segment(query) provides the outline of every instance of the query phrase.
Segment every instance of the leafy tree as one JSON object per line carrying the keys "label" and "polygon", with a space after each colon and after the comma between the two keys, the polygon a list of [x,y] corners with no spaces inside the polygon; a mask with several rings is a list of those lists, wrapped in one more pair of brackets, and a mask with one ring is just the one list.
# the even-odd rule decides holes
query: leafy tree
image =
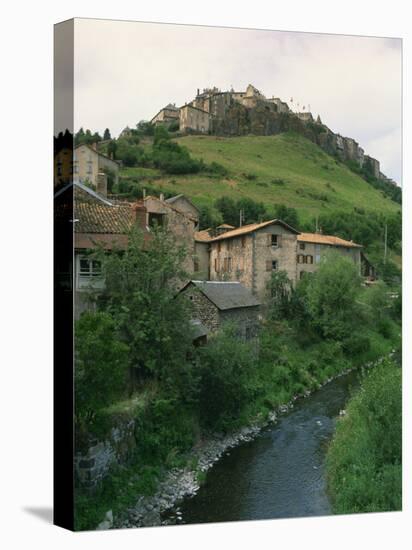
{"label": "leafy tree", "polygon": [[223,196],[215,200],[214,205],[217,210],[221,213],[224,223],[230,224],[236,227],[239,225],[239,211],[236,202],[228,196]]}
{"label": "leafy tree", "polygon": [[153,228],[149,239],[145,240],[143,234],[136,230],[130,232],[127,250],[108,255],[102,250],[98,251],[97,256],[102,264],[102,269],[105,279],[105,288],[98,303],[100,309],[111,314],[123,341],[128,344],[130,364],[133,373],[138,379],[150,377],[158,379],[165,387],[169,388],[170,395],[178,393],[188,397],[192,392],[191,364],[186,360],[192,346],[188,307],[185,297],[176,294],[176,286],[184,275],[181,266],[186,253],[183,247],[177,246],[173,236],[162,228]]}
{"label": "leafy tree", "polygon": [[238,200],[236,206],[238,211],[242,210],[243,215],[243,219],[245,224],[256,223],[263,221],[266,215],[267,215],[265,207],[262,202],[257,202],[247,197],[245,197]]}
{"label": "leafy tree", "polygon": [[361,280],[356,268],[352,262],[336,252],[332,252],[324,257],[317,272],[310,276],[306,289],[306,302],[307,310],[310,316],[312,325],[317,329],[322,337],[341,340],[349,336],[356,325],[359,312],[359,306],[356,302]]}
{"label": "leafy tree", "polygon": [[99,409],[109,404],[123,393],[126,387],[128,367],[128,356],[129,348],[125,342],[120,341],[115,322],[109,313],[103,312],[84,312],[75,325],[75,416],[80,427],[93,421]]}
{"label": "leafy tree", "polygon": [[107,150],[108,156],[116,160],[117,144],[116,140],[112,140],[108,143]]}
{"label": "leafy tree", "polygon": [[201,206],[199,210],[199,225],[200,229],[214,228],[223,223],[223,219],[221,213],[213,209],[208,206]]}
{"label": "leafy tree", "polygon": [[242,408],[252,395],[252,387],[250,381],[254,376],[257,366],[253,348],[247,343],[240,342],[236,332],[236,327],[228,325],[215,337],[211,339],[208,345],[198,350],[198,358],[201,377],[199,404],[201,422],[208,428],[226,429],[230,427],[238,418]]}
{"label": "leafy tree", "polygon": [[291,290],[291,283],[285,271],[276,271],[272,273],[267,286],[269,295],[268,302],[268,315],[272,320],[281,319],[287,316]]}
{"label": "leafy tree", "polygon": [[109,128],[106,128],[104,131],[103,140],[111,140],[111,136]]}
{"label": "leafy tree", "polygon": [[294,228],[299,228],[299,220],[298,213],[296,209],[282,204],[278,204],[275,209],[275,218],[279,219],[283,221],[289,225]]}

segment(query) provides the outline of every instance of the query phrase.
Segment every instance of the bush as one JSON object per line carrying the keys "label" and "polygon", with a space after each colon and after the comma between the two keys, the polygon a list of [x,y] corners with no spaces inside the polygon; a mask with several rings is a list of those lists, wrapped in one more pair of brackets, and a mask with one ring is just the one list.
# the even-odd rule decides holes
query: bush
{"label": "bush", "polygon": [[255,374],[257,366],[253,348],[249,344],[240,342],[235,327],[226,326],[223,331],[213,338],[207,346],[198,350],[198,359],[200,371],[200,390],[199,399],[200,419],[203,426],[212,429],[228,429],[235,425],[243,408],[251,397],[251,384]]}
{"label": "bush", "polygon": [[103,407],[109,404],[121,395],[126,390],[128,365],[129,367],[128,347],[124,342],[120,341],[113,318],[108,313],[96,312],[98,313],[85,312],[76,323],[75,328],[75,415],[79,427],[83,427],[86,422],[90,425],[96,417],[96,413]]}
{"label": "bush", "polygon": [[349,402],[346,416],[338,422],[336,433],[327,455],[327,467],[328,483],[332,498],[334,511],[340,513],[375,512],[400,510],[402,506],[402,416],[401,381],[401,370],[393,361],[386,360],[383,364],[371,371],[363,381],[360,389]]}

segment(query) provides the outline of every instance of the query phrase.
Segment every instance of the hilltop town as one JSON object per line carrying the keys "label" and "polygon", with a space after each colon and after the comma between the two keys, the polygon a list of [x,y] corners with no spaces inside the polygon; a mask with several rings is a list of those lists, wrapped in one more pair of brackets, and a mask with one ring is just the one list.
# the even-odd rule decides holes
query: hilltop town
{"label": "hilltop town", "polygon": [[[336,154],[341,160],[354,162],[360,167],[368,165],[374,177],[394,184],[395,183],[381,172],[379,161],[365,153],[363,148],[352,138],[344,137],[328,128],[321,120],[320,115],[315,119],[309,111],[296,112],[284,101],[277,97],[268,98],[250,83],[245,91],[237,92],[232,89],[228,91],[222,91],[216,87],[206,88],[201,92],[199,88],[193,100],[179,107],[171,103],[160,109],[150,121],[154,125],[178,126],[180,132],[185,133],[206,134],[222,136],[261,135],[273,135],[292,130],[300,133],[318,145],[329,154]],[[119,136],[127,136],[131,131],[127,126]]]}

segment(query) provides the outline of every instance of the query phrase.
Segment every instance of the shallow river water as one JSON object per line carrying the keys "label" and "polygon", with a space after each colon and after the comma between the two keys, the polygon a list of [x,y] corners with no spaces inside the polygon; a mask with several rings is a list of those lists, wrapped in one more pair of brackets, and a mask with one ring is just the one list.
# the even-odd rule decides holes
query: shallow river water
{"label": "shallow river water", "polygon": [[357,373],[351,373],[329,383],[321,389],[305,399],[298,400],[291,411],[280,416],[277,423],[262,431],[260,435],[252,441],[230,450],[222,458],[208,473],[206,482],[194,497],[188,499],[165,516],[167,523],[195,523],[327,515],[331,513],[330,503],[327,495],[324,464],[327,445],[333,434],[337,417],[351,395],[351,389],[358,385]]}

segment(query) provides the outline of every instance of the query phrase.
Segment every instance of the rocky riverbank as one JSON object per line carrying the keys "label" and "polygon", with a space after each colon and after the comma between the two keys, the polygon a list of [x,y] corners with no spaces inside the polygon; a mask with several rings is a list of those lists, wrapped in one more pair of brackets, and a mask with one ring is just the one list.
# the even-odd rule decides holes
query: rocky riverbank
{"label": "rocky riverbank", "polygon": [[[99,524],[98,529],[144,527],[164,525],[171,523],[177,523],[181,520],[178,505],[184,499],[194,496],[200,488],[200,481],[209,469],[226,453],[231,449],[241,444],[252,440],[267,426],[276,422],[279,415],[284,414],[292,409],[296,400],[309,396],[311,392],[307,390],[304,394],[296,395],[286,404],[280,406],[264,418],[231,434],[226,435],[216,434],[210,438],[199,443],[192,451],[190,461],[196,467],[176,468],[170,471],[163,480],[159,482],[156,493],[151,496],[140,496],[133,507],[128,508],[121,516],[113,518],[111,511],[107,512],[105,519]],[[340,373],[336,376],[328,379],[318,386],[319,389],[333,380],[350,373],[356,368],[352,368]],[[374,362],[367,363],[364,367],[369,369],[384,360],[382,358]],[[163,519],[161,515],[170,510],[174,512],[168,515],[169,519]]]}

